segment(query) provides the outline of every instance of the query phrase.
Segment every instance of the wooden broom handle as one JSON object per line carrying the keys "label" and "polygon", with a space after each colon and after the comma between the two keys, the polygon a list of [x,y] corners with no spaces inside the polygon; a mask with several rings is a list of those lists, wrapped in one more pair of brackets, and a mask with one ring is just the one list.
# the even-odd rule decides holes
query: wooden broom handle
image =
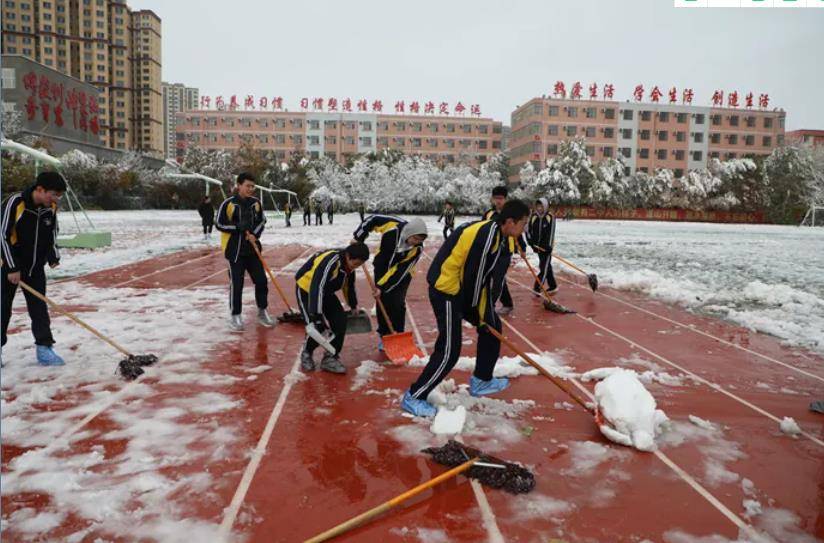
{"label": "wooden broom handle", "polygon": [[[379,296],[374,296],[375,299],[389,329],[391,335],[397,334],[396,333],[383,303]],[[365,264],[363,264],[362,268],[364,272],[368,283],[373,292],[377,290],[377,288]]]}
{"label": "wooden broom handle", "polygon": [[589,274],[580,268],[563,258],[553,253],[552,257],[553,257],[570,267],[574,269],[584,275],[589,275]]}
{"label": "wooden broom handle", "polygon": [[409,490],[374,508],[305,541],[305,543],[319,543],[328,540],[344,533],[354,528],[362,523],[383,513],[409,499],[469,469],[480,458],[474,458],[424,483]]}
{"label": "wooden broom handle", "polygon": [[295,313],[295,312],[289,303],[276,278],[274,274],[271,270],[268,265],[265,261],[262,254],[257,246],[257,243],[250,242],[254,250],[276,289],[283,302],[287,307],[290,313]]}
{"label": "wooden broom handle", "polygon": [[524,251],[519,246],[519,251],[520,255],[527,266],[533,277],[536,283],[538,283],[547,301],[552,302],[552,297],[549,293],[544,284],[543,281],[540,281],[538,276],[531,265],[526,256]]}
{"label": "wooden broom handle", "polygon": [[557,386],[573,399],[573,400],[590,413],[594,413],[594,409],[591,408],[561,380],[554,376],[513,343],[494,328],[486,324],[486,329],[489,332],[542,374],[553,382]]}
{"label": "wooden broom handle", "polygon": [[130,352],[110,338],[104,335],[100,332],[80,319],[76,316],[31,287],[21,280],[17,283],[25,290],[37,298],[49,305],[57,311],[70,319],[113,347],[122,353],[129,357],[133,356]]}

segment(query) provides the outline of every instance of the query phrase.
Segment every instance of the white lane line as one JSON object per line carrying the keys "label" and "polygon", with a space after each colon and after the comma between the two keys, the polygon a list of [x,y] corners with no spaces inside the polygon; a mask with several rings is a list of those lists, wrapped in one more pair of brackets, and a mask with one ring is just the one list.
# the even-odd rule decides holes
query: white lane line
{"label": "white lane line", "polygon": [[[750,349],[716,336],[693,326],[688,325],[639,306],[629,301],[613,295],[608,294],[599,290],[595,294],[603,296],[647,314],[670,323],[679,327],[714,340],[722,344],[739,350],[760,358],[766,361],[779,365],[803,375],[815,379],[824,383],[824,377],[812,373],[759,352]],[[566,279],[561,278],[561,280],[572,285],[585,290],[589,290],[587,287]],[[811,359],[802,354],[800,355],[806,358]]]}
{"label": "white lane line", "polygon": [[[261,436],[255,448],[252,453],[251,458],[245,469],[241,480],[228,507],[224,511],[224,516],[219,529],[220,541],[226,542],[230,540],[231,531],[255,474],[265,453],[275,426],[282,412],[294,382],[288,379],[284,379],[285,384],[271,413]],[[299,371],[300,355],[301,350],[299,349],[290,373]]]}
{"label": "white lane line", "polygon": [[[660,450],[656,450],[652,453],[673,471],[677,475],[714,507],[724,516],[734,524],[750,536],[757,535],[754,529],[723,504],[716,497]],[[537,354],[544,351],[536,345],[505,319],[501,319],[504,324],[533,349]],[[582,391],[594,402],[594,396],[576,379],[569,379],[578,389]]]}
{"label": "white lane line", "polygon": [[189,265],[197,262],[221,254],[217,251],[214,251],[200,257],[193,259],[157,270],[151,272],[113,285],[109,288],[118,288],[154,275],[158,274],[177,268]]}
{"label": "white lane line", "polygon": [[[763,416],[767,417],[779,425],[783,421],[778,417],[727,390],[720,385],[710,381],[655,352],[597,322],[593,319],[576,313],[574,316],[598,328],[657,359],[658,360],[688,375],[695,380],[738,402]],[[819,446],[824,447],[824,441],[801,429],[801,434]],[[510,278],[511,281],[525,289],[529,290],[529,287],[515,280]]]}
{"label": "white lane line", "polygon": [[[472,490],[480,510],[483,523],[487,533],[489,543],[505,543],[505,540],[497,524],[496,517],[488,501],[482,486],[480,483],[473,479],[469,479]],[[426,356],[430,356],[425,346],[422,335],[412,314],[411,306],[408,306],[407,314],[420,348]]]}

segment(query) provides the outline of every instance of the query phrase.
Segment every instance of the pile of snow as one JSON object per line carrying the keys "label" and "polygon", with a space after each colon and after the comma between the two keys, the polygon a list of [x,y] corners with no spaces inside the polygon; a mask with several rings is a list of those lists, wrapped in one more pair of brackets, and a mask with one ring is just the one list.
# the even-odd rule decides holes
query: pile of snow
{"label": "pile of snow", "polygon": [[438,435],[452,435],[461,433],[465,424],[467,416],[466,408],[460,404],[456,409],[452,410],[445,408],[439,408],[437,414],[430,428],[431,432]]}
{"label": "pile of snow", "polygon": [[800,435],[802,431],[794,419],[790,417],[784,417],[780,424],[780,430],[784,433],[791,436],[795,436]]}
{"label": "pile of snow", "polygon": [[599,412],[605,423],[599,425],[601,432],[612,441],[644,451],[656,450],[655,436],[661,433],[662,427],[668,420],[664,412],[656,408],[656,403],[653,397],[644,387],[639,380],[636,373],[630,370],[618,369],[618,371],[609,372],[608,376],[595,386],[595,396]]}
{"label": "pile of snow", "polygon": [[373,374],[383,371],[383,367],[376,362],[370,360],[366,360],[361,362],[356,371],[354,379],[350,388],[350,390],[355,391],[360,389],[367,385],[372,378]]}
{"label": "pile of snow", "polygon": [[[504,377],[513,378],[525,375],[538,375],[539,371],[518,357],[502,357],[498,359],[493,373],[494,377]],[[544,353],[539,354],[527,353],[533,360],[554,376],[561,378],[568,379],[577,377],[573,367],[564,364],[558,354]],[[464,356],[459,358],[453,370],[472,372],[475,368],[476,358],[472,356]],[[424,366],[429,362],[429,357],[414,357],[407,365],[414,366]]]}
{"label": "pile of snow", "polygon": [[649,370],[639,373],[634,370],[616,367],[605,367],[593,369],[584,373],[580,376],[582,381],[586,382],[605,379],[608,376],[618,372],[631,372],[635,374],[639,381],[646,384],[658,383],[667,386],[679,387],[683,385],[683,378],[680,376],[674,376],[666,372]]}

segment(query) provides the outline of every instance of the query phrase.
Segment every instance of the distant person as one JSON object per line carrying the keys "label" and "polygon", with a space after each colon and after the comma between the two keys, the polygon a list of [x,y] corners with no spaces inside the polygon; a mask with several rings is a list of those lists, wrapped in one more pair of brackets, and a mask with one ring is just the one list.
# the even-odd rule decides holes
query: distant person
{"label": "distant person", "polygon": [[[0,239],[2,246],[2,314],[2,345],[7,344],[7,332],[12,313],[13,300],[20,282],[24,282],[34,290],[42,294],[46,292],[45,264],[55,269],[60,263],[60,256],[56,241],[58,231],[57,214],[58,203],[67,187],[64,178],[57,172],[42,172],[37,177],[34,185],[24,191],[12,194],[2,204],[2,235]],[[37,362],[44,366],[60,366],[66,363],[53,349],[54,340],[50,326],[50,318],[47,304],[24,289],[24,295],[35,341]]]}
{"label": "distant person", "polygon": [[323,206],[321,201],[317,201],[315,205],[315,225],[323,225]]}
{"label": "distant person", "polygon": [[357,209],[359,214],[361,223],[364,221],[365,217],[365,212],[366,210],[365,205],[362,201],[358,203],[358,207]]}
{"label": "distant person", "polygon": [[528,243],[539,257],[539,266],[538,281],[534,283],[533,288],[534,293],[540,293],[542,284],[546,283],[549,294],[553,295],[557,292],[558,288],[551,265],[551,258],[553,249],[556,224],[554,215],[549,211],[548,200],[540,197],[533,206],[534,211],[529,220],[526,231]]}
{"label": "distant person", "polygon": [[291,227],[291,220],[292,210],[291,206],[289,202],[287,202],[284,207],[284,213],[286,225],[287,228]]}
{"label": "distant person", "polygon": [[303,225],[305,226],[310,225],[311,227],[312,221],[311,217],[312,215],[312,207],[311,200],[304,201],[303,220]]}
{"label": "distant person", "polygon": [[333,224],[334,214],[334,202],[330,201],[327,207],[327,216],[328,222],[331,226]]}
{"label": "distant person", "polygon": [[439,223],[443,218],[444,220],[443,234],[445,240],[449,234],[454,231],[455,215],[455,210],[452,203],[449,201],[447,201],[441,214],[438,219]]}
{"label": "distant person", "polygon": [[209,196],[204,196],[202,201],[197,210],[202,220],[203,234],[204,240],[207,240],[211,235],[214,223],[215,210],[213,205]]}

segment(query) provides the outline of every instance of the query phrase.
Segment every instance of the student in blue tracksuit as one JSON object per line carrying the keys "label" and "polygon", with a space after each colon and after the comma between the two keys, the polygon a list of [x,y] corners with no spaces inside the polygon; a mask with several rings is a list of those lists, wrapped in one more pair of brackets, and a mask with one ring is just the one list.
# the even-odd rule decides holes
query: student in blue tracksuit
{"label": "student in blue tracksuit", "polygon": [[546,283],[549,294],[555,294],[558,288],[551,265],[551,258],[554,242],[556,222],[554,215],[548,210],[548,202],[546,198],[539,198],[535,203],[534,212],[530,219],[527,231],[527,241],[539,258],[539,282],[534,283],[533,288],[534,292],[540,293],[542,283]]}

